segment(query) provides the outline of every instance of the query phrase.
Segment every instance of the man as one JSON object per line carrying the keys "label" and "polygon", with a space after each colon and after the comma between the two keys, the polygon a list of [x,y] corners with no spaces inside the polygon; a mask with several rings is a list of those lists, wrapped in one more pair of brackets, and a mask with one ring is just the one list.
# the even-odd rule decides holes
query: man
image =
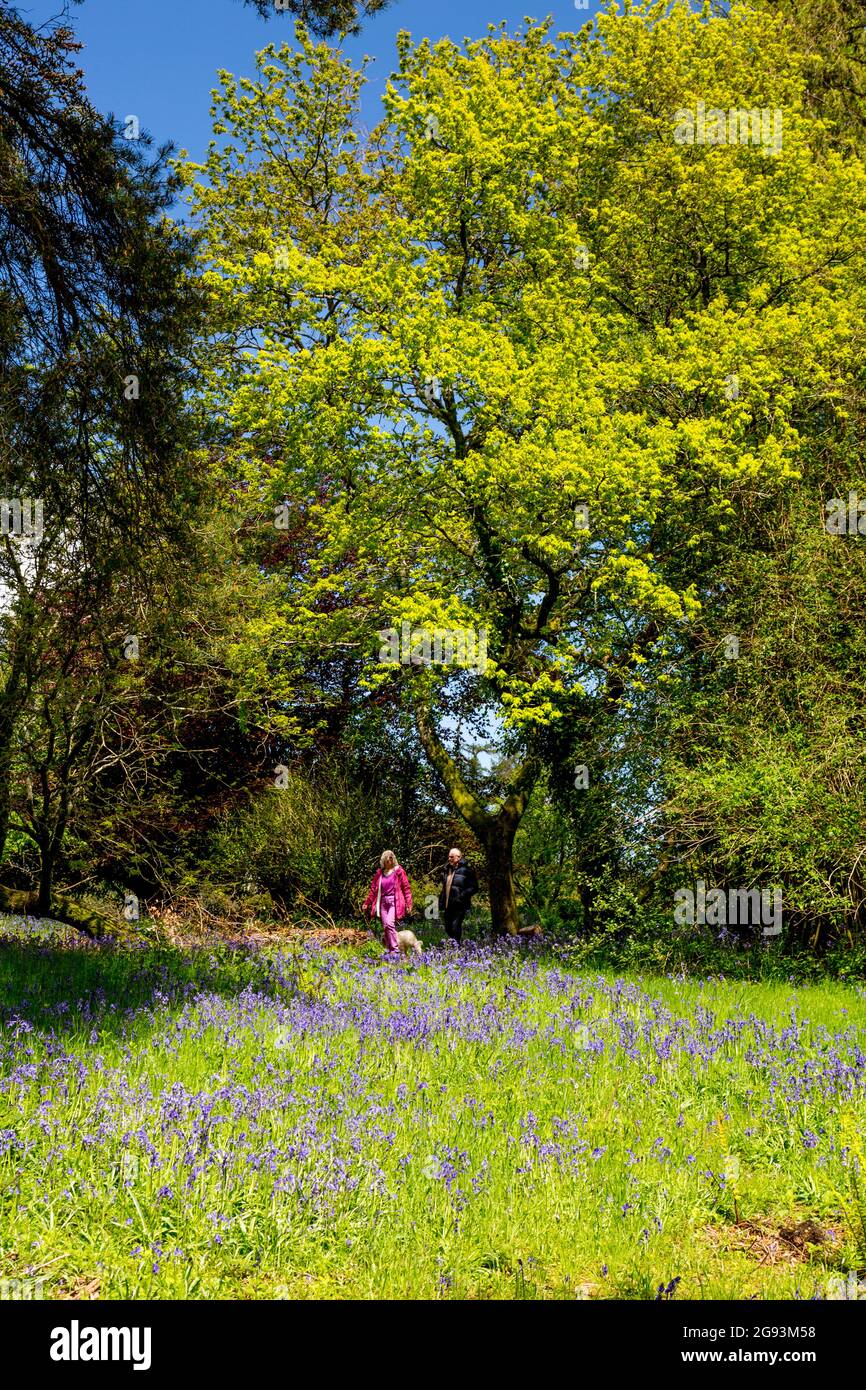
{"label": "man", "polygon": [[448,936],[459,944],[462,936],[463,920],[471,905],[472,895],[478,890],[478,881],[475,873],[464,858],[460,849],[455,847],[449,851],[448,861],[441,872],[442,878],[442,887],[439,897],[439,909],[444,912],[445,929]]}

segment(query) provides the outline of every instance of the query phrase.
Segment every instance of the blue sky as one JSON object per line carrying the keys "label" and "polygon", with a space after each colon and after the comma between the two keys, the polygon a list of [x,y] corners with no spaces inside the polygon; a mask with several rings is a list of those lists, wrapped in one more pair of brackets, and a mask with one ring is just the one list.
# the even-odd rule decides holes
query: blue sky
{"label": "blue sky", "polygon": [[[169,139],[196,159],[204,154],[210,134],[209,103],[219,67],[244,75],[254,72],[253,54],[268,43],[293,39],[293,20],[279,14],[267,22],[237,0],[88,0],[69,7],[70,22],[85,47],[79,57],[93,104],[121,119],[133,113],[158,144]],[[376,96],[395,65],[395,35],[405,28],[416,38],[481,37],[489,23],[505,22],[514,30],[529,13],[540,19],[550,13],[558,30],[576,30],[599,9],[599,0],[589,0],[589,9],[576,9],[573,0],[480,0],[394,0],[390,8],[367,22],[360,37],[346,41],[346,51],[359,57],[366,53],[375,58],[364,117],[372,124],[379,114]],[[62,9],[61,0],[17,0],[22,13],[32,24],[43,23]]]}

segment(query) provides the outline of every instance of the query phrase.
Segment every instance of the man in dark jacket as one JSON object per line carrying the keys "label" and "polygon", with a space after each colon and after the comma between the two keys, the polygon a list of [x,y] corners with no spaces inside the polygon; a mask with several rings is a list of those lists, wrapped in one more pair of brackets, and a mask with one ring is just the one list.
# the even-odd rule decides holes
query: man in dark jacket
{"label": "man in dark jacket", "polygon": [[445,929],[449,937],[459,943],[462,936],[463,920],[471,904],[472,895],[478,890],[478,881],[474,870],[470,867],[459,848],[452,848],[449,852],[447,863],[441,871],[442,886],[439,898],[439,908],[444,913]]}

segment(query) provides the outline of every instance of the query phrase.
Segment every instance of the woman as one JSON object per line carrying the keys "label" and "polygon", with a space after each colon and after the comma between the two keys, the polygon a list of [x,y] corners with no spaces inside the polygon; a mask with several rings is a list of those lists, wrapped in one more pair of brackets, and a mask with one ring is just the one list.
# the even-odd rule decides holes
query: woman
{"label": "woman", "polygon": [[374,875],[369,892],[364,904],[364,911],[381,918],[386,952],[395,952],[399,950],[396,923],[413,910],[412,898],[408,879],[404,870],[397,862],[394,852],[386,849],[381,856],[380,867]]}

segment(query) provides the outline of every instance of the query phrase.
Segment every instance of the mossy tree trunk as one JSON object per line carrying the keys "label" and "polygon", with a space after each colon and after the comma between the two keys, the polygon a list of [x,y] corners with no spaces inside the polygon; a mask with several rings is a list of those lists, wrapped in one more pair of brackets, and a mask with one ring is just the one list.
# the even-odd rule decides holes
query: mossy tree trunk
{"label": "mossy tree trunk", "polygon": [[513,868],[513,847],[515,835],[541,768],[530,758],[511,776],[506,795],[496,810],[489,810],[467,785],[457,765],[442,744],[428,710],[420,706],[416,711],[416,722],[422,745],[431,764],[437,772],[456,811],[472,830],[484,848],[493,928],[498,934],[518,936],[519,922]]}

